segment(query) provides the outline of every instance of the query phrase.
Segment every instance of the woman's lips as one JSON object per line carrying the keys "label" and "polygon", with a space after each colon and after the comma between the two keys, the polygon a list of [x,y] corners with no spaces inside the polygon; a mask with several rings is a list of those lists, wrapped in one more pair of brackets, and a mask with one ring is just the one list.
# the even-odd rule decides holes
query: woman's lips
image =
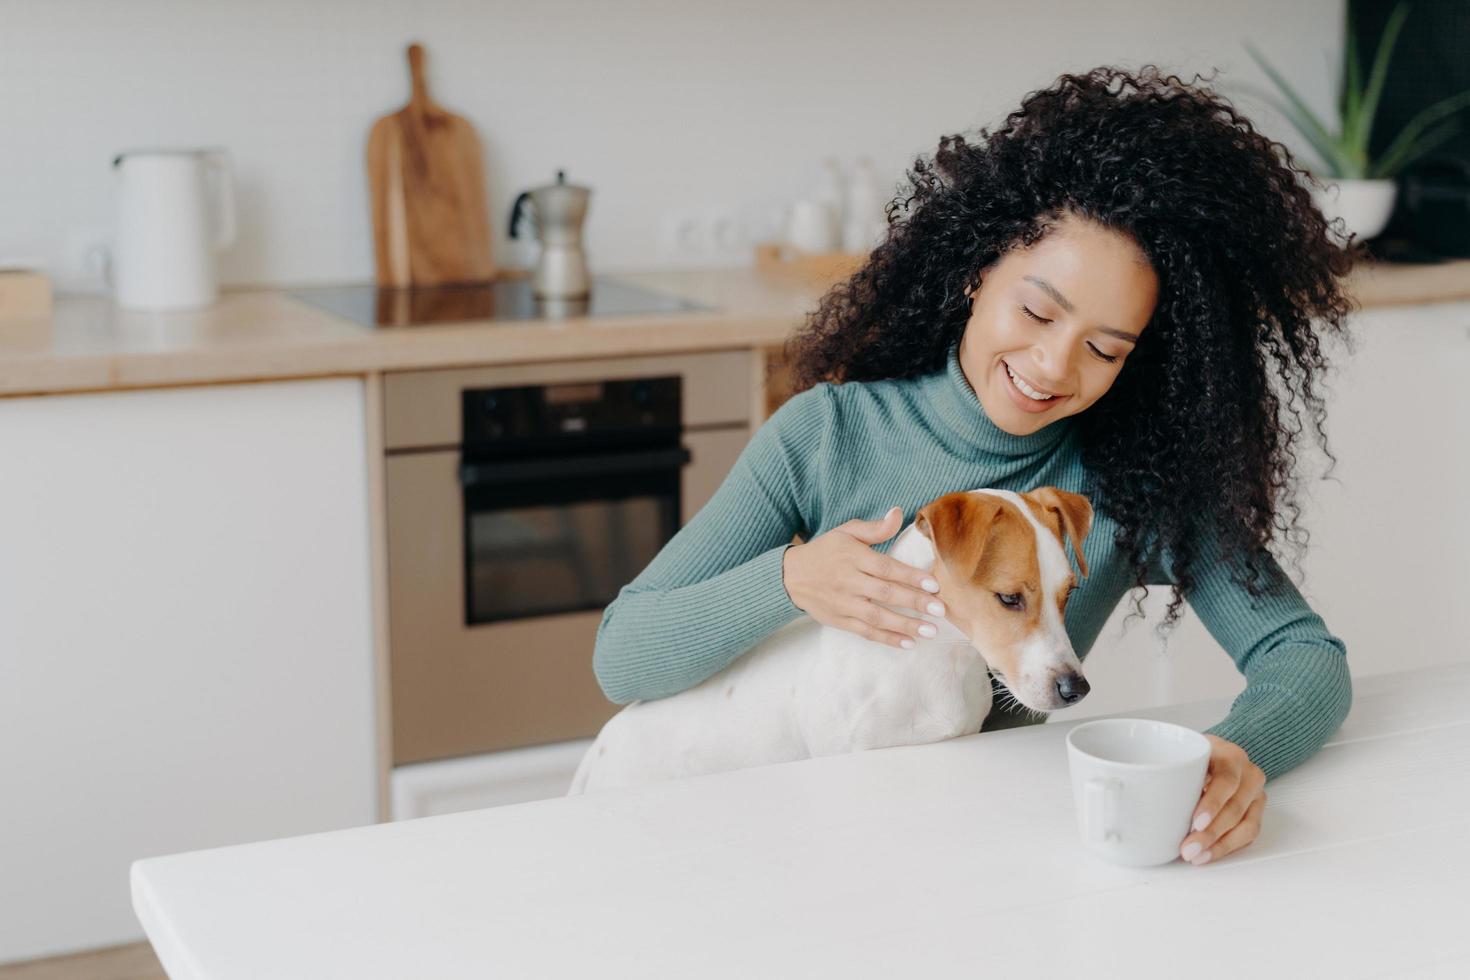
{"label": "woman's lips", "polygon": [[1055,397],[1046,401],[1035,401],[1019,390],[1011,380],[1006,364],[1002,361],[997,368],[1001,378],[1000,383],[1005,388],[1014,404],[1022,410],[1032,413],[1040,413],[1048,410],[1063,400],[1064,396]]}

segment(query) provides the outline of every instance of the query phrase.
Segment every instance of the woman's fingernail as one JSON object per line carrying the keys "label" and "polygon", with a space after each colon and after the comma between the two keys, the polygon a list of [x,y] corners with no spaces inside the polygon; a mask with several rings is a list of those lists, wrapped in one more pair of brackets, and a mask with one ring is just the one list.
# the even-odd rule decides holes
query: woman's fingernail
{"label": "woman's fingernail", "polygon": [[920,625],[918,628],[918,632],[922,635],[928,637],[934,637],[937,633],[935,626],[926,623]]}
{"label": "woman's fingernail", "polygon": [[1203,812],[1197,816],[1192,825],[1192,830],[1197,832],[1202,830],[1209,825],[1212,816],[1207,812]]}
{"label": "woman's fingernail", "polygon": [[1209,861],[1211,857],[1211,852],[1207,851],[1195,858],[1191,860],[1191,864],[1196,866],[1201,865]]}
{"label": "woman's fingernail", "polygon": [[913,640],[907,638],[901,639],[901,646],[906,649],[913,649],[915,645]]}
{"label": "woman's fingernail", "polygon": [[1182,858],[1186,861],[1191,861],[1200,851],[1202,845],[1198,842],[1191,842],[1183,847],[1181,853]]}
{"label": "woman's fingernail", "polygon": [[928,605],[928,612],[933,615],[940,616],[944,615],[944,606],[939,601],[931,601]]}
{"label": "woman's fingernail", "polygon": [[939,584],[934,578],[925,578],[922,583],[922,587],[931,592],[939,592]]}

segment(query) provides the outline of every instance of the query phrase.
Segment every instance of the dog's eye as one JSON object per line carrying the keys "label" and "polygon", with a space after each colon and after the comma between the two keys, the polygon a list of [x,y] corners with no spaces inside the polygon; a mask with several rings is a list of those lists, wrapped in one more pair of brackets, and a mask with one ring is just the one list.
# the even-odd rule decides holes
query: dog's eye
{"label": "dog's eye", "polygon": [[1017,593],[1006,594],[996,593],[996,596],[1003,606],[1012,609],[1016,609],[1020,608],[1022,600],[1021,594]]}

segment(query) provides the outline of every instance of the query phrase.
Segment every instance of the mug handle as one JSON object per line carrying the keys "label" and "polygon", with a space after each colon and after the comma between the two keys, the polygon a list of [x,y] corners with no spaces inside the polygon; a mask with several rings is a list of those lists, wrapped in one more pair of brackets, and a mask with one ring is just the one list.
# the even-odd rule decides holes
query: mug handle
{"label": "mug handle", "polygon": [[1092,777],[1086,780],[1084,802],[1084,818],[1089,840],[1096,842],[1121,841],[1121,836],[1116,825],[1117,802],[1122,792],[1122,784],[1118,779],[1106,777]]}

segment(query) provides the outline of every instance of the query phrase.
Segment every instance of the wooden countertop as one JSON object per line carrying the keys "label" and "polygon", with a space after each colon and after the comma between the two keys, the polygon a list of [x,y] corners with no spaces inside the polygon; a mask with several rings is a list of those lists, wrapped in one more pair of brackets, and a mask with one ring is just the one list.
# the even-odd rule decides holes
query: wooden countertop
{"label": "wooden countertop", "polygon": [[[750,268],[709,270],[672,270],[608,275],[631,284],[684,297],[714,309],[710,311],[545,320],[477,322],[371,329],[291,298],[284,289],[225,290],[216,305],[201,311],[150,314],[119,311],[107,297],[60,297],[49,318],[0,322],[0,396],[327,376],[419,368],[525,363],[592,357],[779,346],[800,323],[822,294],[821,284]],[[1470,259],[1429,266],[1372,266],[1354,273],[1354,290],[1364,307],[1470,298]]]}
{"label": "wooden countertop", "polygon": [[525,363],[577,358],[740,348],[780,344],[817,298],[819,290],[748,269],[629,273],[610,277],[654,290],[679,295],[715,309],[707,311],[539,320],[453,323],[372,329],[292,298],[285,289],[224,290],[218,303],[204,310],[168,313],[122,312],[107,297],[60,297],[48,319],[0,321],[0,396],[340,375],[416,368]]}

